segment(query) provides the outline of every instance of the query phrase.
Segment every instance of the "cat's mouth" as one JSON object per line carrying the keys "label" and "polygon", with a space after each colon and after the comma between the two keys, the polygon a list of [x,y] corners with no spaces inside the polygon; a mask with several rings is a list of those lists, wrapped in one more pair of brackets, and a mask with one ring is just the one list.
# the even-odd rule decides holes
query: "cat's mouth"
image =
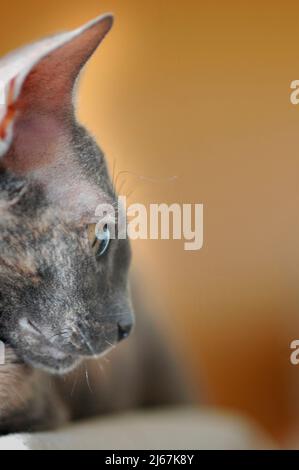
{"label": "cat's mouth", "polygon": [[51,373],[65,373],[71,370],[79,364],[81,360],[81,356],[68,354],[54,347],[43,347],[39,348],[39,353],[35,352],[33,348],[31,349],[24,346],[24,344],[20,345],[19,341],[15,345],[13,341],[8,342],[6,341],[1,343],[4,344],[4,356],[3,365],[14,364],[26,364],[36,368],[46,370]]}
{"label": "cat's mouth", "polygon": [[68,372],[75,368],[82,361],[82,356],[68,355],[54,348],[50,349],[47,348],[45,351],[40,351],[39,353],[23,351],[22,356],[23,361],[32,367],[42,369],[50,373],[57,374],[63,374]]}
{"label": "cat's mouth", "polygon": [[92,356],[98,357],[106,353],[115,346],[107,340],[100,343],[95,351],[85,336],[84,344],[75,344],[67,340],[63,341],[58,335],[54,335],[43,331],[26,318],[22,318],[19,322],[19,330],[17,334],[16,330],[10,341],[10,345],[14,348],[17,355],[20,359],[32,367],[41,369],[54,374],[63,374],[68,372],[75,368],[84,358]]}

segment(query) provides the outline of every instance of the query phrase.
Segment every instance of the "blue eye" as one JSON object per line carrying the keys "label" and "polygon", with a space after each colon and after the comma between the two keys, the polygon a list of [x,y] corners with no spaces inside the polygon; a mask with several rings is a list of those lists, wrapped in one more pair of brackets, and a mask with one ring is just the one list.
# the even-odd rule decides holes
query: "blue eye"
{"label": "blue eye", "polygon": [[97,239],[100,243],[96,254],[97,256],[101,256],[107,251],[110,241],[110,231],[108,225],[104,225],[104,226],[100,232],[99,230],[96,234]]}

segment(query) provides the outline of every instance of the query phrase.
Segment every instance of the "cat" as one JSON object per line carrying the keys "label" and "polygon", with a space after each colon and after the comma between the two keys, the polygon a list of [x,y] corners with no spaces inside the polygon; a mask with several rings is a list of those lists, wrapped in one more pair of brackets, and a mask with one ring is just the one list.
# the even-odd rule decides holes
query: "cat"
{"label": "cat", "polygon": [[[115,205],[117,196],[109,176],[104,154],[89,133],[76,119],[74,97],[77,80],[83,67],[111,28],[114,18],[109,14],[97,18],[77,30],[52,36],[10,54],[0,60],[0,79],[5,91],[5,101],[1,109],[0,132],[0,338],[6,345],[6,363],[0,367],[0,433],[52,428],[70,420],[105,412],[125,409],[136,406],[189,401],[177,368],[168,358],[163,339],[159,342],[149,321],[142,315],[131,340],[111,353],[110,378],[105,381],[99,372],[97,359],[86,364],[88,358],[100,357],[129,336],[135,323],[128,278],[131,251],[128,239],[110,238],[108,224],[101,226],[101,233],[95,232],[95,209],[100,204]],[[76,375],[86,378],[88,388],[79,384],[75,391]]]}

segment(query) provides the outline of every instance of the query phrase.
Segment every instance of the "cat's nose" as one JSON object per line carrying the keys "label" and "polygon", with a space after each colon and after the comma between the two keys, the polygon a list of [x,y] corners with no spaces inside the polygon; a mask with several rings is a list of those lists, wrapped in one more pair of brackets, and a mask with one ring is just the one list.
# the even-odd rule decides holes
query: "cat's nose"
{"label": "cat's nose", "polygon": [[118,323],[118,341],[122,341],[124,339],[128,337],[133,327],[133,324],[128,322],[122,322],[122,321]]}

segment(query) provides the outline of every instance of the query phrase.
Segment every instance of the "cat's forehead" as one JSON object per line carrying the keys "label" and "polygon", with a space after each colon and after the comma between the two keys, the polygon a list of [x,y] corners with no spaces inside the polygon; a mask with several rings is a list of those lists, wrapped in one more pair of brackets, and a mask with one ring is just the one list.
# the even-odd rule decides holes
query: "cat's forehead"
{"label": "cat's forehead", "polygon": [[106,160],[103,152],[95,140],[87,131],[84,127],[77,123],[72,127],[71,150],[73,153],[73,157],[77,164],[81,174],[84,175],[91,185],[95,184],[98,190],[106,192],[107,198],[113,201],[115,197],[115,192],[111,181],[109,175]]}
{"label": "cat's forehead", "polygon": [[101,204],[115,206],[115,193],[110,180],[104,155],[94,140],[83,127],[74,122],[72,126],[72,130],[68,138],[64,139],[63,143],[59,140],[49,148],[43,150],[49,153],[42,165],[38,164],[32,168],[25,180],[21,177],[12,178],[8,175],[22,174],[24,161],[26,165],[26,152],[22,154],[20,161],[14,153],[14,144],[5,158],[6,166],[10,171],[0,179],[0,205],[7,196],[7,192],[12,193],[15,185],[22,185],[26,181],[37,187],[41,191],[38,196],[30,196],[32,191],[27,191],[23,196],[22,205],[28,207],[28,212],[32,213],[31,208],[36,206],[37,201],[45,200],[48,205],[63,218],[71,220],[78,225],[97,223],[97,209]]}
{"label": "cat's forehead", "polygon": [[38,181],[45,181],[45,190],[50,204],[69,214],[72,220],[79,225],[98,222],[97,217],[97,209],[101,204],[105,205],[114,206],[116,196],[109,175],[105,159],[103,154],[97,144],[84,128],[74,125],[72,132],[72,137],[64,150],[64,158],[56,162],[55,166],[46,166],[39,169],[34,173],[34,177],[37,177]]}

